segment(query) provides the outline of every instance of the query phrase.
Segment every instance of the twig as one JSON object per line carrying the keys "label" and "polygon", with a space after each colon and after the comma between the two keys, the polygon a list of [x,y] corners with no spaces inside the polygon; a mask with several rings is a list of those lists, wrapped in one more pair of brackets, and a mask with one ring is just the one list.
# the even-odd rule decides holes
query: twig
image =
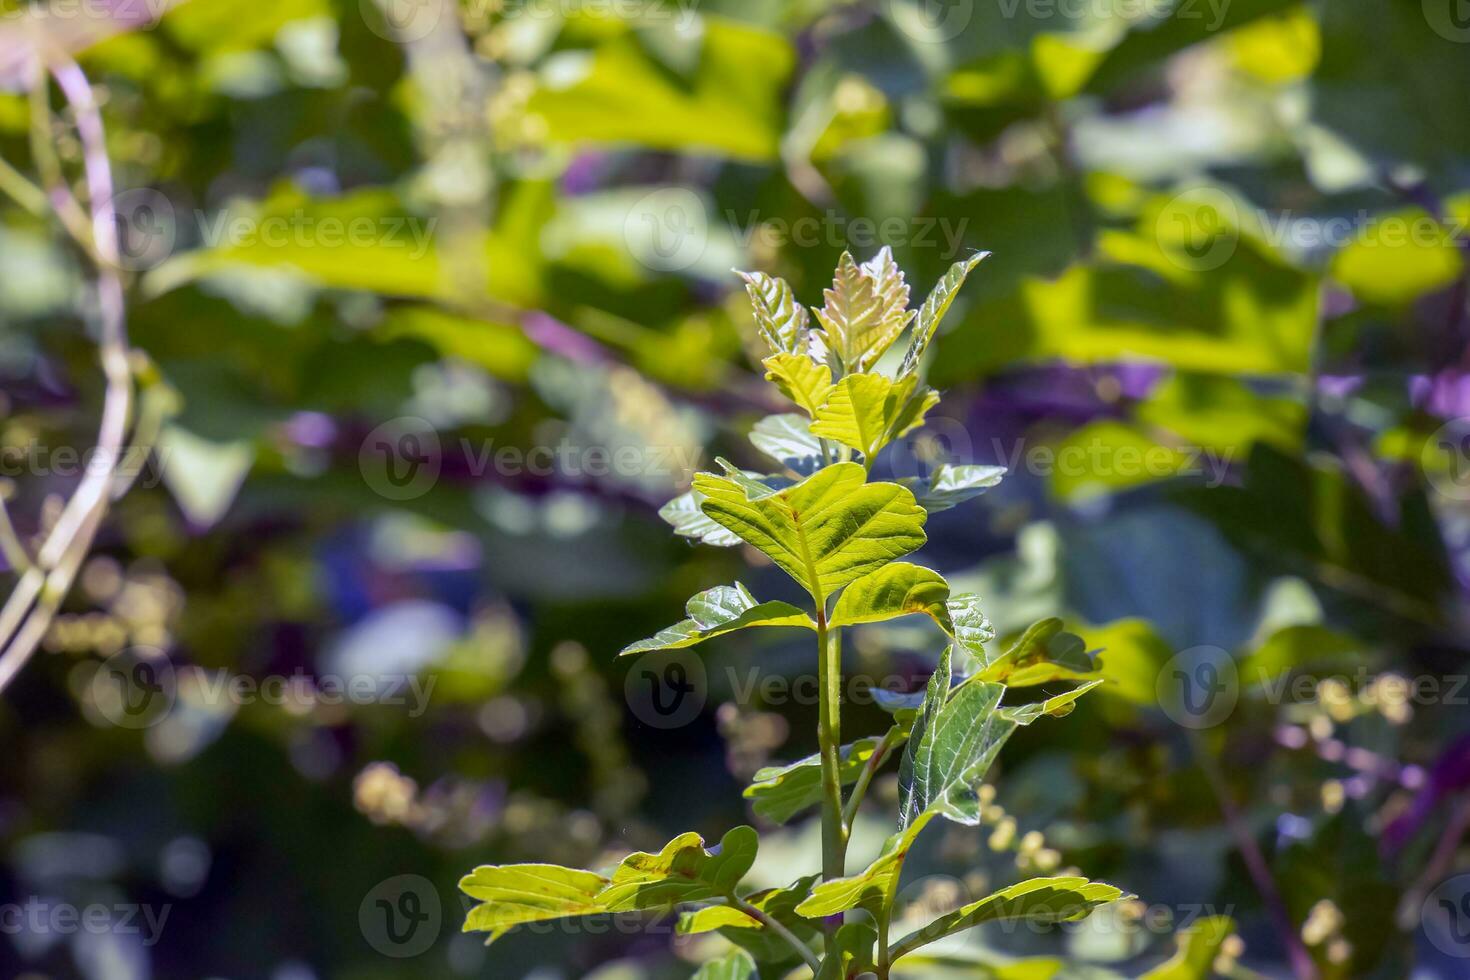
{"label": "twig", "polygon": [[815,975],[821,971],[821,965],[812,950],[784,925],[775,918],[764,911],[740,898],[732,892],[727,896],[732,906],[759,922],[789,944],[812,970]]}
{"label": "twig", "polygon": [[1217,799],[1222,815],[1279,937],[1286,949],[1293,973],[1297,980],[1315,980],[1317,973],[1315,966],[1295,927],[1263,853],[1252,835],[1232,797],[1223,776],[1199,734],[1191,731],[1190,742],[1194,753]]}
{"label": "twig", "polygon": [[[117,469],[123,453],[133,402],[133,379],[128,356],[123,286],[119,274],[111,166],[106,153],[105,134],[93,91],[80,67],[68,57],[56,56],[49,67],[73,113],[84,154],[84,168],[91,217],[89,234],[72,227],[73,236],[91,244],[88,251],[97,261],[98,340],[106,387],[96,452],[97,465],[91,465],[43,543],[32,566],[23,575],[0,614],[0,692],[8,686],[35,651],[69,590],[92,544],[111,501]],[[52,201],[65,221],[66,202],[76,203],[57,174],[52,174]],[[49,120],[44,78],[37,80],[38,103]]]}

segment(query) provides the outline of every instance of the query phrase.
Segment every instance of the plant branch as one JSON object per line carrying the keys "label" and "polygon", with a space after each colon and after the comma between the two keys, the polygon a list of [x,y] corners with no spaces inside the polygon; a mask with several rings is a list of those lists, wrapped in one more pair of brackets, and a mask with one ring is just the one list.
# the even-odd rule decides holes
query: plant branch
{"label": "plant branch", "polygon": [[894,734],[897,729],[891,727],[862,770],[847,802],[843,816],[843,822],[849,834],[861,804],[872,780],[889,756],[894,746]]}
{"label": "plant branch", "polygon": [[[840,694],[841,674],[840,633],[829,630],[825,605],[819,602],[816,609],[818,630],[820,698],[819,735],[823,793],[822,832],[823,844],[823,879],[831,881],[845,875],[845,849],[846,841],[840,775]],[[830,936],[835,933],[836,922],[827,922],[826,927]]]}
{"label": "plant branch", "polygon": [[814,952],[783,924],[763,910],[742,899],[731,891],[727,896],[732,906],[754,919],[780,937],[792,947],[815,974],[820,973],[821,965]]}
{"label": "plant branch", "polygon": [[[112,500],[116,473],[124,450],[133,403],[133,378],[128,353],[123,286],[119,275],[112,177],[100,113],[91,87],[80,67],[70,59],[59,55],[49,67],[73,113],[84,153],[84,168],[92,226],[79,241],[91,242],[88,253],[97,259],[97,334],[106,386],[95,459],[42,544],[32,566],[23,575],[0,613],[0,691],[4,690],[33,655],[75,579]],[[76,203],[61,181],[59,195],[53,187],[52,200],[64,222],[66,202]],[[36,82],[47,121],[49,117],[44,78]],[[75,237],[83,229],[72,229]]]}
{"label": "plant branch", "polygon": [[1317,971],[1309,953],[1303,943],[1277,887],[1268,862],[1245,822],[1214,759],[1198,733],[1190,732],[1190,740],[1194,753],[1216,797],[1223,817],[1278,935],[1286,950],[1293,974],[1299,980],[1316,980]]}

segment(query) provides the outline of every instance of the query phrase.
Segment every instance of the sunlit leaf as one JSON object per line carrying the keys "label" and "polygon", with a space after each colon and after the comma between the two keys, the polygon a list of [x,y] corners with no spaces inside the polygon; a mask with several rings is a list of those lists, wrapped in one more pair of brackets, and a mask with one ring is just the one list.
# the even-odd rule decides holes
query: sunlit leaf
{"label": "sunlit leaf", "polygon": [[1213,965],[1224,943],[1235,931],[1235,922],[1227,916],[1215,916],[1196,920],[1176,935],[1178,950],[1170,960],[1141,975],[1140,980],[1206,980],[1213,975]]}
{"label": "sunlit leaf", "polygon": [[919,311],[910,344],[899,369],[899,376],[904,377],[914,373],[935,332],[945,316],[969,274],[980,262],[989,257],[990,252],[980,252],[968,258],[955,263],[934,288]]}
{"label": "sunlit leaf", "polygon": [[989,922],[1012,922],[1061,923],[1084,918],[1097,908],[1129,896],[1116,887],[1079,877],[1036,878],[1013,885],[938,918],[898,942],[893,950],[896,959],[920,947],[961,931]]}
{"label": "sunlit leaf", "polygon": [[690,79],[677,79],[646,53],[630,30],[615,31],[593,51],[565,51],[548,60],[526,108],[528,119],[554,143],[613,143],[680,151],[701,150],[744,160],[761,161],[777,157],[783,121],[781,94],[795,62],[793,47],[785,37],[725,18],[704,16],[701,54]]}
{"label": "sunlit leaf", "polygon": [[802,354],[806,352],[809,328],[809,315],[807,309],[797,301],[790,286],[785,280],[758,272],[740,272],[751,300],[755,319],[761,336],[774,353]]}
{"label": "sunlit leaf", "polygon": [[737,582],[731,586],[720,586],[700,593],[691,598],[686,605],[687,618],[645,639],[630,644],[621,651],[620,656],[688,647],[737,630],[753,627],[800,627],[815,629],[816,625],[804,611],[788,603],[777,601],[757,603],[741,583]]}
{"label": "sunlit leaf", "polygon": [[731,951],[719,959],[706,963],[692,976],[690,980],[750,980],[755,974],[755,964],[750,955],[745,950],[737,949]]}
{"label": "sunlit leaf", "polygon": [[542,864],[500,866],[481,866],[461,880],[459,887],[465,894],[481,903],[470,910],[463,928],[465,932],[489,932],[491,942],[519,924],[600,913],[608,910],[599,896],[609,880],[592,872]]}
{"label": "sunlit leaf", "polygon": [[922,528],[926,516],[907,489],[891,483],[866,483],[864,467],[855,463],[839,463],[822,470],[802,482],[766,497],[753,500],[742,487],[728,479],[704,473],[695,476],[695,490],[705,497],[702,507],[706,514],[772,559],[821,603],[836,590],[875,569],[920,547],[926,539]]}
{"label": "sunlit leaf", "polygon": [[671,841],[657,854],[638,852],[627,856],[612,874],[611,881],[597,898],[610,912],[665,908],[679,903],[724,897],[732,893],[754,862],[758,847],[758,836],[751,827],[736,827],[726,833],[717,849],[707,850],[701,837],[694,833],[682,834]]}
{"label": "sunlit leaf", "polygon": [[899,383],[878,374],[853,374],[843,378],[831,391],[825,403],[816,414],[811,430],[814,435],[838,441],[860,452],[870,463],[891,440],[922,423],[923,414],[937,402],[937,396],[927,390],[915,398],[916,378],[910,377]]}
{"label": "sunlit leaf", "polygon": [[1003,466],[941,464],[930,475],[928,480],[917,492],[919,502],[930,514],[947,510],[976,497],[1000,483],[1007,471]]}
{"label": "sunlit leaf", "polygon": [[[797,814],[822,801],[821,754],[814,754],[799,761],[783,766],[770,766],[758,770],[744,793],[758,816],[777,824],[784,824]],[[908,737],[903,727],[895,727],[885,738],[869,737],[842,747],[839,753],[839,776],[844,786],[854,784],[882,746],[889,746],[883,751],[890,752]]]}
{"label": "sunlit leaf", "polygon": [[823,328],[825,341],[849,371],[864,371],[892,345],[909,321],[911,313],[900,313],[886,305],[891,301],[880,293],[880,284],[891,291],[895,288],[892,282],[881,284],[856,263],[850,253],[844,253],[839,262],[832,287],[824,291],[825,305],[815,313]]}
{"label": "sunlit leaf", "polygon": [[947,650],[931,681],[900,768],[900,827],[911,827],[931,813],[973,826],[979,819],[977,795],[979,785],[1000,749],[1016,727],[1015,722],[1000,715],[997,709],[1005,689],[1001,685],[970,680],[950,691],[950,656]]}
{"label": "sunlit leaf", "polygon": [[696,538],[704,543],[721,547],[730,547],[740,544],[740,538],[715,522],[703,513],[699,505],[700,496],[693,491],[689,491],[671,500],[660,509],[659,516],[671,525],[678,536]]}
{"label": "sunlit leaf", "polygon": [[755,423],[750,434],[750,440],[757,449],[779,462],[797,469],[808,469],[821,460],[822,452],[819,439],[811,433],[809,419],[794,412],[768,416]]}
{"label": "sunlit leaf", "polygon": [[1063,717],[1072,711],[1077,700],[1089,691],[1104,683],[1101,679],[1088,682],[1066,693],[1048,698],[1043,701],[1001,709],[1001,714],[1006,718],[1026,727],[1042,717]]}
{"label": "sunlit leaf", "polygon": [[782,353],[767,358],[762,362],[767,370],[766,376],[789,398],[811,416],[815,415],[826,402],[832,391],[832,375],[830,367],[805,355]]}

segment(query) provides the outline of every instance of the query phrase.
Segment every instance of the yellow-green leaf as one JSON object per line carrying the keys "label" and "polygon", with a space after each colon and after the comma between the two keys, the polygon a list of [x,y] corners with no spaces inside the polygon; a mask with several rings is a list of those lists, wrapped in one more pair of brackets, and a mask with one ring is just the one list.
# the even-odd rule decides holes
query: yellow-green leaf
{"label": "yellow-green leaf", "polygon": [[819,364],[806,355],[790,353],[779,353],[765,359],[763,363],[767,371],[766,378],[774,383],[790,399],[809,414],[814,417],[829,398],[833,388],[831,370],[826,364]]}
{"label": "yellow-green leaf", "polygon": [[738,482],[711,474],[697,474],[693,488],[704,497],[703,510],[710,518],[762,552],[805,588],[820,605],[839,588],[919,548],[926,540],[922,527],[927,516],[908,489],[892,483],[866,483],[864,467],[855,463],[841,463],[826,467],[802,482],[754,500]]}

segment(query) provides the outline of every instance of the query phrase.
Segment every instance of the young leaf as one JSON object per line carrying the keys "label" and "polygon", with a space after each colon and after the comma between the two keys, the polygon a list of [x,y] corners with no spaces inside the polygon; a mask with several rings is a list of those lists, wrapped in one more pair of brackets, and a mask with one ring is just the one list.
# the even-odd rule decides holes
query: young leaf
{"label": "young leaf", "polygon": [[1000,749],[1017,725],[996,711],[1005,687],[971,680],[959,685],[942,705],[936,708],[937,696],[945,685],[931,680],[931,686],[900,770],[900,827],[906,827],[927,814],[937,814],[960,823],[974,825],[980,821],[976,796],[980,782]]}
{"label": "young leaf", "polygon": [[695,490],[704,496],[704,513],[765,554],[803,586],[821,607],[827,596],[856,579],[920,547],[926,540],[922,526],[926,516],[907,489],[891,483],[866,483],[864,467],[855,463],[836,463],[797,484],[766,497],[753,499],[734,481],[709,474],[695,475]]}
{"label": "young leaf", "polygon": [[[745,790],[744,797],[753,801],[752,808],[757,815],[776,824],[784,824],[797,814],[821,802],[822,794],[820,754],[816,754],[785,766],[765,767],[755,773],[752,784]],[[855,783],[876,752],[885,744],[885,738],[868,737],[841,748],[839,775],[843,786]],[[886,738],[890,751],[908,737],[902,727],[896,727]]]}
{"label": "young leaf", "polygon": [[916,493],[920,504],[931,513],[947,510],[976,497],[1000,483],[1007,470],[1000,466],[942,464],[934,469],[926,485]]}
{"label": "young leaf", "polygon": [[737,630],[753,627],[803,627],[815,630],[817,626],[804,611],[789,603],[774,601],[758,604],[742,584],[737,582],[731,586],[719,586],[694,595],[686,604],[687,618],[658,632],[654,636],[629,644],[620,652],[621,656],[688,647]]}
{"label": "young leaf", "polygon": [[490,932],[488,942],[493,942],[516,925],[559,918],[589,915],[608,911],[598,896],[610,882],[596,873],[550,865],[527,864],[479,867],[460,881],[460,890],[481,903],[470,910],[463,927],[464,932]]}
{"label": "young leaf", "polygon": [[781,463],[799,471],[803,471],[816,468],[821,462],[822,451],[819,439],[811,433],[809,420],[800,414],[786,413],[768,416],[755,423],[749,437],[753,445],[762,452]]}
{"label": "young leaf", "polygon": [[923,946],[953,934],[987,922],[1022,921],[1041,923],[1056,923],[1083,919],[1098,907],[1129,897],[1117,887],[1077,877],[1037,878],[1016,884],[940,917],[895,944],[892,951],[895,960]]}
{"label": "young leaf", "polygon": [[[844,253],[839,261],[832,288],[824,291],[825,306],[815,312],[824,329],[824,340],[849,372],[863,372],[876,361],[902,332],[912,317],[912,313],[895,309],[879,291],[880,283],[854,261],[850,253]],[[892,290],[892,282],[885,284]]]}
{"label": "young leaf", "polygon": [[1215,916],[1197,920],[1177,934],[1178,949],[1171,959],[1142,975],[1138,980],[1207,980],[1213,973],[1212,966],[1223,944],[1235,931],[1235,922],[1227,916]]}
{"label": "young leaf", "polygon": [[766,378],[777,386],[779,390],[811,416],[815,416],[830,395],[833,386],[831,367],[804,355],[783,353],[766,358],[762,363],[767,370]]}
{"label": "young leaf", "polygon": [[782,279],[761,273],[738,272],[744,281],[751,301],[757,326],[761,335],[773,352],[797,353],[806,350],[809,320],[806,308],[796,301],[791,287]]}
{"label": "young leaf", "polygon": [[659,516],[673,527],[676,534],[683,537],[697,538],[704,543],[720,547],[729,547],[741,544],[738,537],[706,516],[700,508],[698,495],[690,490],[671,500],[659,510]]}
{"label": "young leaf", "polygon": [[816,885],[809,897],[795,908],[797,913],[808,918],[818,919],[855,909],[862,909],[875,916],[882,915],[896,893],[904,861],[916,837],[928,820],[926,816],[888,839],[880,856],[863,871],[855,875],[829,880]]}
{"label": "young leaf", "polygon": [[899,383],[878,374],[854,374],[846,377],[833,388],[826,402],[817,412],[810,431],[815,435],[836,440],[860,452],[870,464],[880,450],[894,439],[922,423],[923,414],[938,401],[912,398],[918,381],[913,377]]}
{"label": "young leaf", "polygon": [[993,629],[980,607],[980,598],[972,594],[950,595],[948,584],[937,572],[908,563],[896,562],[854,582],[845,589],[834,608],[831,624],[834,628],[888,620],[909,614],[922,613],[930,616],[946,633],[983,662],[986,656],[985,644],[994,639]]}
{"label": "young leaf", "polygon": [[1074,709],[1076,702],[1081,696],[1105,682],[1099,679],[1082,685],[1068,692],[1045,699],[1044,701],[1001,709],[1002,716],[1022,726],[1028,726],[1042,717],[1064,717]]}
{"label": "young leaf", "polygon": [[717,848],[706,851],[703,839],[696,833],[684,833],[670,842],[657,854],[638,852],[626,857],[612,875],[611,882],[597,897],[607,911],[616,912],[665,908],[681,903],[729,896],[754,863],[758,847],[758,836],[753,828],[742,826],[728,831]]}
{"label": "young leaf", "polygon": [[719,959],[706,963],[692,976],[690,980],[752,980],[756,972],[755,964],[748,953],[740,949],[731,951]]}
{"label": "young leaf", "polygon": [[930,616],[950,635],[954,632],[947,605],[950,595],[948,583],[938,572],[908,562],[895,562],[853,582],[843,591],[833,611],[830,625],[834,628],[883,621],[911,614],[920,613]]}
{"label": "young leaf", "polygon": [[[915,317],[915,313],[909,310],[910,288],[889,247],[884,245],[873,258],[861,265],[862,271],[873,280],[876,294],[882,310],[881,317],[886,324],[898,326],[892,337],[883,345],[883,350],[887,349]],[[880,351],[869,362],[858,369],[864,370],[884,352]]]}
{"label": "young leaf", "polygon": [[839,929],[823,959],[822,968],[814,980],[844,980],[871,975],[875,968],[874,951],[878,936],[874,928],[866,923],[847,923]]}
{"label": "young leaf", "polygon": [[723,928],[752,929],[760,928],[762,923],[739,909],[728,905],[713,905],[680,914],[675,933],[681,936],[707,933]]}
{"label": "young leaf", "polygon": [[910,344],[899,369],[899,376],[904,377],[914,373],[924,352],[938,327],[973,268],[990,255],[990,252],[980,252],[954,264],[936,285],[920,309]]}
{"label": "young leaf", "polygon": [[1061,619],[1049,618],[1032,625],[1013,646],[1002,655],[989,662],[979,676],[981,680],[1001,682],[1011,687],[1032,686],[1058,680],[1079,679],[1096,668],[1081,638],[1064,630]]}

